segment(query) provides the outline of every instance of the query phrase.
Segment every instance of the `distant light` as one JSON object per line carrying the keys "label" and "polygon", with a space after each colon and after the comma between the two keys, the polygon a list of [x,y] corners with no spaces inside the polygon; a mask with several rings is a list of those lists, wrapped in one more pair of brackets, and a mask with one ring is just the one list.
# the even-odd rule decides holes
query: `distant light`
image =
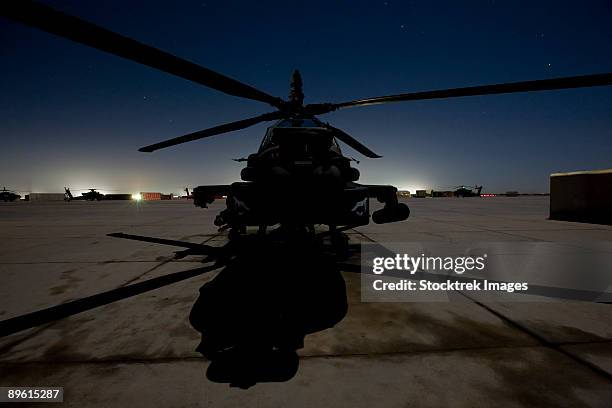
{"label": "distant light", "polygon": [[134,200],[139,201],[143,198],[142,197],[140,193],[135,193],[131,195],[131,198]]}
{"label": "distant light", "polygon": [[496,194],[481,194],[481,197],[496,197]]}

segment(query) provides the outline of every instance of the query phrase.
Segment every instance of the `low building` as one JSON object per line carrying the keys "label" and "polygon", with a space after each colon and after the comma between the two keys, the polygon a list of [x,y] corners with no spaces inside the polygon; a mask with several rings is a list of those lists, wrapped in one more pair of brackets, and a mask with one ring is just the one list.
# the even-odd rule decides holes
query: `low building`
{"label": "low building", "polygon": [[555,173],[550,175],[550,219],[557,220],[581,222],[612,225],[612,169],[574,172],[568,173]]}
{"label": "low building", "polygon": [[65,195],[64,193],[30,193],[27,197],[29,201],[64,201]]}
{"label": "low building", "polygon": [[131,200],[132,198],[132,194],[107,194],[104,196],[104,200]]}
{"label": "low building", "polygon": [[151,201],[161,200],[161,198],[162,194],[159,192],[141,192],[140,194],[142,200]]}
{"label": "low building", "polygon": [[432,197],[454,197],[454,191],[432,191]]}

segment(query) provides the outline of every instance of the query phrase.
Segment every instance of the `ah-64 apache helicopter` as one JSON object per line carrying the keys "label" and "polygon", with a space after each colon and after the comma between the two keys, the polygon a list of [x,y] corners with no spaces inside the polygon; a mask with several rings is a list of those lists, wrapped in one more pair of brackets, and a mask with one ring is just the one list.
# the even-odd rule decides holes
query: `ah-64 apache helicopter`
{"label": "ah-64 apache helicopter", "polygon": [[276,121],[268,130],[257,152],[242,160],[247,164],[240,174],[243,181],[227,185],[205,186],[196,187],[193,192],[194,205],[205,207],[217,197],[227,196],[227,208],[220,213],[215,222],[220,228],[230,228],[230,236],[242,233],[247,226],[258,226],[264,232],[267,226],[279,224],[290,229],[312,230],[315,224],[329,225],[333,237],[341,230],[370,223],[369,198],[375,198],[385,205],[371,216],[375,223],[389,223],[405,220],[409,215],[408,206],[398,202],[395,187],[386,185],[365,185],[357,183],[360,175],[357,169],[350,166],[351,159],[342,155],[338,142],[343,142],[370,159],[381,157],[343,131],[319,120],[317,116],[341,109],[395,102],[574,88],[612,85],[612,73],[568,77],[417,92],[375,97],[338,103],[323,103],[305,104],[301,78],[298,71],[294,72],[288,99],[284,100],[204,67],[38,3],[21,0],[10,0],[1,2],[0,15],[89,46],[160,70],[231,95],[263,102],[275,108],[272,112],[210,128],[143,147],[140,151],[149,152],[191,141],[246,128],[263,122]]}
{"label": "ah-64 apache helicopter", "polygon": [[473,187],[471,186],[461,185],[455,187],[454,196],[457,197],[479,197],[481,196],[482,186],[474,185]]}
{"label": "ah-64 apache helicopter", "polygon": [[0,191],[0,200],[6,202],[12,202],[19,199],[21,196],[10,190],[7,190],[6,187],[2,187],[4,188]]}
{"label": "ah-64 apache helicopter", "polygon": [[80,194],[80,196],[74,196],[69,188],[64,187],[65,191],[64,196],[64,201],[77,201],[81,200],[88,201],[100,201],[104,199],[104,195],[96,190],[98,189],[91,188]]}

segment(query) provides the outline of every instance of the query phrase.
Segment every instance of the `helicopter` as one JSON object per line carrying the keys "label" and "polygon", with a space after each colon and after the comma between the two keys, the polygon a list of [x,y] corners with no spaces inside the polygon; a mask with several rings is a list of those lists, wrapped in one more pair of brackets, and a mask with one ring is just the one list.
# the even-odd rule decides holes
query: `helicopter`
{"label": "helicopter", "polygon": [[[277,97],[212,70],[33,1],[7,0],[0,3],[0,15],[10,19],[103,51],[128,59],[233,96],[261,102],[274,107],[271,112],[205,129],[140,148],[140,152],[151,152],[184,143],[247,128],[260,123],[275,122],[268,129],[257,152],[238,160],[247,164],[241,171],[241,181],[226,185],[199,186],[192,190],[194,205],[205,208],[220,197],[226,197],[226,207],[214,221],[220,230],[229,229],[229,239],[245,233],[248,226],[258,227],[260,232],[265,233],[267,227],[276,225],[289,230],[314,231],[314,225],[328,225],[331,236],[339,238],[343,230],[369,224],[370,218],[378,225],[406,220],[410,213],[408,206],[398,201],[396,187],[389,185],[371,185],[357,183],[361,173],[350,164],[355,160],[342,154],[339,143],[344,143],[369,159],[381,157],[346,132],[320,120],[318,116],[343,109],[399,102],[590,87],[612,85],[612,73],[606,73],[405,93],[367,98],[336,103],[329,102],[304,104],[303,82],[299,71],[293,72],[288,99]],[[370,199],[377,199],[384,206],[370,214]]]}
{"label": "helicopter", "polygon": [[457,197],[480,197],[483,186],[478,186],[476,185],[472,186],[474,187],[470,186],[460,185],[462,186],[457,186],[455,187],[454,196]]}
{"label": "helicopter", "polygon": [[82,200],[89,201],[99,201],[103,200],[105,195],[99,192],[95,189],[91,188],[88,191],[81,193],[81,196],[74,197],[71,192],[69,188],[64,187],[65,191],[64,196],[64,201]]}
{"label": "helicopter", "polygon": [[0,200],[4,201],[5,202],[12,202],[18,200],[21,196],[12,191],[8,190],[7,191],[5,186],[1,192],[0,193]]}

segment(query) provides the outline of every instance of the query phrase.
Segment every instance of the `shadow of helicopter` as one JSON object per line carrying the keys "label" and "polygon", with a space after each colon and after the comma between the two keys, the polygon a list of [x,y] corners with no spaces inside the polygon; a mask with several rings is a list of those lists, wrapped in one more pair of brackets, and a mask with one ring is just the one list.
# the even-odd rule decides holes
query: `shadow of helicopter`
{"label": "shadow of helicopter", "polygon": [[345,283],[334,255],[321,250],[320,246],[309,240],[296,237],[279,241],[263,236],[248,236],[232,249],[232,255],[218,275],[200,288],[200,294],[191,311],[189,319],[193,327],[202,334],[201,342],[196,350],[211,362],[206,373],[208,379],[214,382],[227,383],[234,387],[247,388],[259,382],[277,382],[290,380],[296,373],[300,362],[296,351],[303,347],[305,336],[334,326],[344,318],[347,312],[347,299]]}
{"label": "shadow of helicopter", "polygon": [[328,231],[315,234],[301,228],[284,227],[265,234],[244,235],[228,242],[222,247],[120,233],[107,234],[113,237],[187,248],[175,253],[175,260],[191,255],[205,255],[203,262],[215,261],[215,268],[222,268],[216,276],[199,289],[200,294],[190,313],[189,320],[194,329],[202,334],[201,341],[196,350],[211,362],[206,374],[210,381],[228,384],[235,387],[248,388],[260,382],[277,382],[288,381],[296,374],[299,364],[297,351],[304,346],[304,339],[307,335],[333,327],[345,317],[348,309],[346,286],[341,271],[359,271],[359,264],[353,265],[350,261],[360,260],[360,244],[346,245],[345,251],[339,253],[334,242],[335,235]]}

